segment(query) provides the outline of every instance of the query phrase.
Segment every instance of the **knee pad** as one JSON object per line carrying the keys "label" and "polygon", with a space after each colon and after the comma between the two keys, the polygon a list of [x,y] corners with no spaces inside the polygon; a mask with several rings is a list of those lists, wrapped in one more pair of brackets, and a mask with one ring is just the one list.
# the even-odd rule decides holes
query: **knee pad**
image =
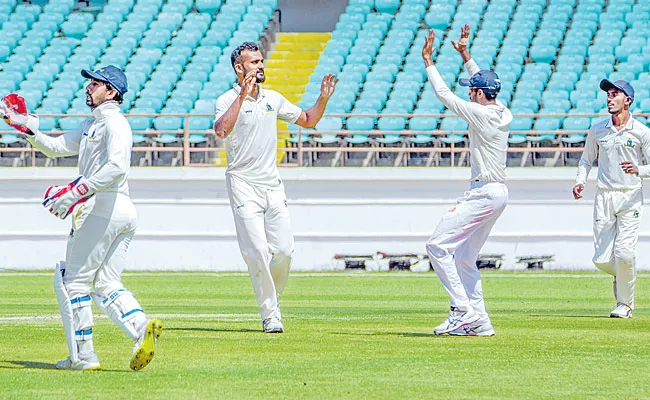
{"label": "knee pad", "polygon": [[98,293],[91,293],[92,298],[100,309],[130,337],[135,340],[139,337],[139,331],[143,323],[146,324],[146,317],[138,302],[132,293],[125,289],[119,289],[106,296],[106,297]]}

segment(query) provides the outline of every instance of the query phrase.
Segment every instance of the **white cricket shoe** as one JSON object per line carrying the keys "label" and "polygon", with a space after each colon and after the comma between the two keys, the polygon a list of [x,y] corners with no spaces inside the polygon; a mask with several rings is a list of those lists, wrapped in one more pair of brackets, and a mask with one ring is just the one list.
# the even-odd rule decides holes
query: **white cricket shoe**
{"label": "white cricket shoe", "polygon": [[441,324],[434,328],[434,334],[438,335],[442,335],[458,329],[477,321],[479,319],[479,315],[472,309],[466,310],[461,310],[455,307],[451,307],[449,314],[446,320]]}
{"label": "white cricket shoe", "polygon": [[137,371],[147,366],[152,360],[154,356],[156,343],[163,330],[162,323],[159,319],[154,318],[148,321],[146,328],[142,335],[135,341],[134,345],[132,358],[130,362],[130,368]]}
{"label": "white cricket shoe", "polygon": [[612,318],[632,318],[632,310],[628,305],[619,302],[615,308],[611,311],[610,316]]}
{"label": "white cricket shoe", "polygon": [[485,337],[490,336],[494,336],[496,332],[495,331],[489,319],[487,321],[483,321],[479,320],[475,322],[457,329],[453,331],[449,332],[449,335],[458,336],[481,336]]}
{"label": "white cricket shoe", "polygon": [[282,333],[284,332],[284,328],[282,323],[280,319],[276,317],[271,317],[267,318],[262,321],[263,327],[263,332],[266,333]]}
{"label": "white cricket shoe", "polygon": [[85,355],[80,355],[80,358],[78,362],[73,362],[69,357],[56,363],[55,368],[59,370],[73,370],[92,371],[96,371],[101,369],[96,352],[93,351],[92,353]]}

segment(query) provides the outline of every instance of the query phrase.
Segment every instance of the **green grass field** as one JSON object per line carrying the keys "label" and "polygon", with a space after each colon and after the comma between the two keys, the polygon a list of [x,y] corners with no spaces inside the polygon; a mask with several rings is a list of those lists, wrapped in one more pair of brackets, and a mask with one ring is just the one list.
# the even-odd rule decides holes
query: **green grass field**
{"label": "green grass field", "polygon": [[103,371],[91,373],[56,371],[53,364],[68,355],[49,274],[0,273],[0,399],[123,399],[286,398],[369,399],[400,398],[545,399],[629,399],[650,397],[650,296],[647,289],[648,276],[640,276],[637,286],[637,308],[632,320],[618,320],[607,318],[613,304],[610,279],[603,274],[484,273],[484,291],[497,335],[493,337],[435,337],[431,330],[446,317],[447,297],[434,274],[391,273],[359,274],[293,274],[281,303],[286,333],[279,335],[263,334],[248,276],[244,274],[126,274],[124,284],[137,295],[145,311],[162,319],[165,327],[153,363],[139,373],[128,370],[132,342],[96,308],[95,343]]}

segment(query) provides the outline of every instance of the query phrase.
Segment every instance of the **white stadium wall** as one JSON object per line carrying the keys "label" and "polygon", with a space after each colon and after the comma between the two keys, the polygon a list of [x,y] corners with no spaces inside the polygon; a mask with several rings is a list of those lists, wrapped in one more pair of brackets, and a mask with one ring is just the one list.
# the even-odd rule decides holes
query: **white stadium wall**
{"label": "white stadium wall", "polygon": [[[317,271],[334,269],[333,256],[337,254],[369,255],[378,252],[423,254],[425,242],[443,213],[454,205],[456,199],[468,186],[469,170],[465,168],[285,168],[280,171],[285,184],[295,238],[295,270]],[[131,247],[127,270],[184,270],[245,271],[238,247],[224,182],[224,168],[133,168],[130,177],[131,194],[138,212],[139,228]],[[508,172],[509,204],[481,253],[503,255],[503,269],[514,269],[527,267],[517,261],[519,257],[551,255],[555,261],[545,264],[545,269],[593,269],[591,226],[595,184],[592,179],[587,186],[585,200],[574,201],[571,194],[576,168],[510,168]],[[2,219],[0,230],[0,269],[50,269],[63,255],[70,222],[57,220],[41,207],[41,196],[48,185],[65,183],[76,176],[76,168],[4,168],[0,177],[0,204]],[[640,269],[650,270],[650,216],[642,219],[637,256]]]}

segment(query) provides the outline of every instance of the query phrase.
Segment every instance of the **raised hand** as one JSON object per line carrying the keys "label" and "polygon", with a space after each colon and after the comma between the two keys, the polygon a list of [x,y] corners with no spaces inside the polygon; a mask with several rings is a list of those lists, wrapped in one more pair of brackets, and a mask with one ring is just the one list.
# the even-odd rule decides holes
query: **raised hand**
{"label": "raised hand", "polygon": [[0,102],[0,113],[7,124],[21,132],[32,136],[38,129],[39,121],[37,116],[29,114],[23,97],[14,93],[4,96]]}
{"label": "raised hand", "polygon": [[321,88],[321,95],[324,99],[328,100],[333,94],[335,89],[335,85],[337,84],[338,80],[334,74],[328,74],[323,77]]}
{"label": "raised hand", "polygon": [[456,51],[460,52],[461,53],[466,50],[467,50],[467,46],[469,41],[470,32],[470,28],[469,24],[466,24],[462,26],[461,30],[461,34],[459,39],[458,42],[451,40],[451,42]]}
{"label": "raised hand", "polygon": [[432,55],[435,50],[434,40],[435,38],[435,33],[432,28],[425,39],[425,43],[422,49],[422,56],[425,62],[426,66],[433,65],[432,59]]}
{"label": "raised hand", "polygon": [[255,87],[256,83],[256,78],[257,70],[250,70],[244,78],[241,87],[241,91],[240,95],[244,98],[252,93]]}

